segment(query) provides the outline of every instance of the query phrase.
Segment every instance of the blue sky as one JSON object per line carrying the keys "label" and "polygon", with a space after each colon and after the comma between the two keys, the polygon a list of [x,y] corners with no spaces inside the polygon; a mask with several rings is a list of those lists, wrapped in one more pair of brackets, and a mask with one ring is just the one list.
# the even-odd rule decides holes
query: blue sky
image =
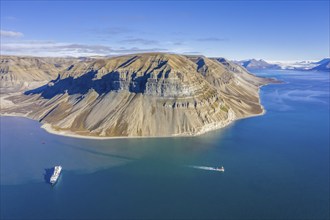
{"label": "blue sky", "polygon": [[329,1],[183,1],[80,1],[58,1],[54,2],[32,1],[1,1],[1,54],[48,56],[65,56],[112,55],[152,51],[170,52],[186,54],[202,54],[208,56],[219,56],[237,60],[251,58],[260,58],[268,60],[318,60],[329,56]]}

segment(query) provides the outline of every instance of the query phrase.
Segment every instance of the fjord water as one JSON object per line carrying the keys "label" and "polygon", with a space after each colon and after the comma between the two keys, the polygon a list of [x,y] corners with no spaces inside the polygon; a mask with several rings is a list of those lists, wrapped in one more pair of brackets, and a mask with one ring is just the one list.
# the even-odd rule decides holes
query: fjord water
{"label": "fjord water", "polygon": [[[189,218],[206,219],[213,218],[240,219],[244,218],[253,219],[329,219],[329,73],[286,71],[258,71],[257,75],[275,77],[287,83],[266,86],[261,89],[262,103],[267,111],[266,115],[239,120],[226,128],[195,137],[98,140],[78,139],[49,134],[41,128],[38,122],[23,118],[1,116],[1,218],[34,219],[60,219],[77,218],[81,219],[112,218],[149,218],[153,219],[170,218]],[[44,178],[45,170],[59,164],[63,166],[63,172],[57,184],[53,187],[46,183]],[[224,173],[209,170],[195,169],[190,166],[207,166],[214,167],[222,165],[226,168]]]}

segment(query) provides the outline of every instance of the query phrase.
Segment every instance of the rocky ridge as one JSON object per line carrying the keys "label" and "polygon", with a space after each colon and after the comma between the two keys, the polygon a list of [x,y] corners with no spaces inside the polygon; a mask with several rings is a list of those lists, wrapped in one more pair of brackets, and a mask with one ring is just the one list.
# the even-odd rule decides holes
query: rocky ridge
{"label": "rocky ridge", "polygon": [[40,57],[32,57],[14,56],[0,55],[0,93],[5,93],[21,91],[38,87],[43,84],[53,79],[58,75],[60,71],[70,67],[71,65],[80,61],[80,59],[74,58],[62,58]]}

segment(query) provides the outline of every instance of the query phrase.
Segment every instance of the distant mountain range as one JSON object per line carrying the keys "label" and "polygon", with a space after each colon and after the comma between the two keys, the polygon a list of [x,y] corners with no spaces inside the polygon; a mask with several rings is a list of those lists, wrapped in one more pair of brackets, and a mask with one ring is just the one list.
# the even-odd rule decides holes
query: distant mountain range
{"label": "distant mountain range", "polygon": [[313,71],[330,71],[330,58],[325,58],[321,60],[316,62],[314,61],[305,61],[283,62],[279,61],[269,62],[261,59],[259,60],[253,59],[237,61],[234,61],[235,63],[240,65],[244,67],[249,70],[270,69],[277,69],[292,70]]}
{"label": "distant mountain range", "polygon": [[271,64],[262,59],[258,60],[254,59],[250,59],[248,60],[236,61],[234,62],[246,68],[247,69],[251,70],[256,69],[281,69],[281,66],[280,66],[276,64]]}
{"label": "distant mountain range", "polygon": [[330,69],[330,58],[326,58],[322,60],[318,62],[317,61],[317,66],[313,67],[312,70],[323,71],[329,71]]}

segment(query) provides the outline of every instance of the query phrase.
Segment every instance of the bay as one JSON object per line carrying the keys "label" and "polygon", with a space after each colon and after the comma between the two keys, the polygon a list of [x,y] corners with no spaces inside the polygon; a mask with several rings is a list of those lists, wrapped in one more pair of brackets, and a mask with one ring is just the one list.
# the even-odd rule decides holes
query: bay
{"label": "bay", "polygon": [[[20,219],[67,219],[71,218],[86,219],[108,218],[119,219],[149,218],[154,219],[184,218],[193,219],[268,219],[329,219],[329,73],[270,70],[255,71],[260,76],[275,77],[286,82],[282,84],[267,85],[261,89],[262,103],[267,111],[265,115],[239,120],[225,128],[195,137],[125,139],[102,140],[80,139],[54,135],[42,130],[38,122],[29,119],[16,117],[0,117],[1,132],[0,179],[1,219],[13,218]],[[46,183],[44,176],[46,169],[59,164],[63,166],[63,172],[57,184],[53,187]],[[192,168],[191,166],[203,166],[216,167],[224,165],[225,173]]]}

